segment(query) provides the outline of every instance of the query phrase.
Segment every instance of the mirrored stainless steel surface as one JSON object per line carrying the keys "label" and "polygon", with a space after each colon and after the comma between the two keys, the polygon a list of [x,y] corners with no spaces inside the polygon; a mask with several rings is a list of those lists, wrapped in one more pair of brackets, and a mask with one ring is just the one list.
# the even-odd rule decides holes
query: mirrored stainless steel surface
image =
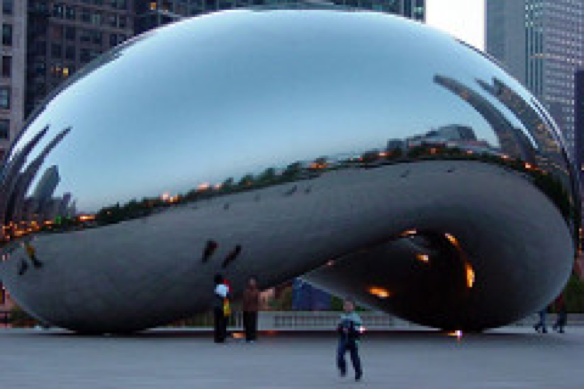
{"label": "mirrored stainless steel surface", "polygon": [[248,276],[257,275],[263,288],[303,275],[334,293],[351,293],[362,303],[420,323],[443,328],[482,329],[507,324],[544,306],[559,293],[570,273],[576,249],[580,215],[577,185],[558,129],[534,97],[483,54],[446,35],[418,23],[385,14],[323,10],[237,10],[191,19],[142,35],[97,59],[50,97],[34,115],[3,163],[0,185],[0,215],[2,222],[0,278],[19,305],[44,322],[82,332],[125,332],[165,324],[210,308],[214,273],[224,273],[238,296]]}

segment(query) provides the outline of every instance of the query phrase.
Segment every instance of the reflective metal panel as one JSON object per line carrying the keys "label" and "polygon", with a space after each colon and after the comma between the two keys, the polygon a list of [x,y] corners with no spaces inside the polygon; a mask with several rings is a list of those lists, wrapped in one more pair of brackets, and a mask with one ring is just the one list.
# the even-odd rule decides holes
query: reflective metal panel
{"label": "reflective metal panel", "polygon": [[258,275],[262,286],[269,287],[303,274],[334,292],[352,294],[363,303],[426,324],[444,328],[484,328],[506,324],[548,303],[562,288],[572,268],[580,212],[576,186],[559,132],[542,107],[526,90],[481,53],[427,26],[385,14],[323,10],[237,10],[186,20],[136,38],[91,63],[50,98],[34,116],[4,162],[1,179],[0,216],[3,222],[0,278],[21,306],[46,323],[86,332],[131,331],[167,323],[209,308],[212,301],[212,276],[224,272],[237,296],[249,275]]}

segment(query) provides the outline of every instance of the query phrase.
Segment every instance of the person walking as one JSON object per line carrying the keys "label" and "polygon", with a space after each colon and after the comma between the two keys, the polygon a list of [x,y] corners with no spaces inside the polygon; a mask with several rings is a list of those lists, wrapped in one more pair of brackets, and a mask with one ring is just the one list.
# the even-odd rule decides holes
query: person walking
{"label": "person walking", "polygon": [[564,333],[564,328],[567,323],[567,310],[565,301],[564,297],[564,293],[561,293],[556,299],[554,304],[557,316],[556,321],[552,328],[556,331],[560,333]]}
{"label": "person walking", "polygon": [[222,274],[217,274],[214,278],[215,287],[214,290],[214,339],[215,343],[224,343],[227,336],[227,325],[229,313],[228,311],[229,303],[229,290],[225,283]]}
{"label": "person walking", "polygon": [[538,312],[539,320],[534,326],[534,328],[537,332],[542,333],[547,333],[546,322],[546,318],[547,306]]}
{"label": "person walking", "polygon": [[243,322],[246,340],[249,344],[257,340],[257,322],[259,306],[259,291],[256,278],[252,277],[248,280],[248,284],[243,295]]}
{"label": "person walking", "polygon": [[337,327],[337,331],[339,335],[339,339],[337,353],[337,366],[342,377],[346,377],[347,369],[345,355],[348,350],[350,353],[351,359],[355,373],[355,380],[358,381],[362,378],[363,373],[358,349],[359,347],[358,343],[362,327],[362,320],[355,311],[355,303],[351,298],[345,298],[343,306],[344,312],[341,316]]}

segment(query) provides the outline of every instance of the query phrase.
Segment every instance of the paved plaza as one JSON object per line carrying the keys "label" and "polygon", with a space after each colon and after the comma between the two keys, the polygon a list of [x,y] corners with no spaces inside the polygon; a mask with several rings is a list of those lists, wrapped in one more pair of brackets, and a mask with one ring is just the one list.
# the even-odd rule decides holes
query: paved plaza
{"label": "paved plaza", "polygon": [[584,388],[584,328],[569,328],[567,334],[537,335],[527,327],[515,328],[510,327],[478,335],[466,335],[460,340],[440,332],[421,330],[395,330],[384,333],[370,333],[365,336],[361,349],[365,372],[364,380],[357,384],[350,378],[340,378],[334,367],[335,338],[333,333],[293,333],[265,334],[256,344],[248,344],[235,339],[224,345],[214,345],[210,333],[181,330],[156,330],[132,336],[79,336],[60,331],[26,330],[0,330],[0,388],[85,388],[159,388],[168,389],[191,388],[348,388],[352,387],[383,388]]}

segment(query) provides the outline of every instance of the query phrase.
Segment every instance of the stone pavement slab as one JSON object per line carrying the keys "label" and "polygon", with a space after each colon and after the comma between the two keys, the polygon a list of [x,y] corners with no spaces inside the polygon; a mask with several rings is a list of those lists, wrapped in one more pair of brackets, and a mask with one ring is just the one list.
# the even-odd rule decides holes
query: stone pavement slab
{"label": "stone pavement slab", "polygon": [[80,336],[57,330],[0,330],[0,388],[36,389],[151,388],[175,389],[190,388],[387,388],[507,388],[584,388],[584,328],[568,328],[568,334],[535,334],[530,329],[510,327],[486,333],[464,335],[461,340],[443,333],[423,329],[394,331],[365,334],[361,347],[365,376],[362,382],[356,383],[350,378],[339,378],[334,366],[336,339],[334,333],[280,333],[264,334],[256,344],[248,344],[234,339],[224,345],[214,345],[209,332],[181,330],[155,330],[131,336]]}

